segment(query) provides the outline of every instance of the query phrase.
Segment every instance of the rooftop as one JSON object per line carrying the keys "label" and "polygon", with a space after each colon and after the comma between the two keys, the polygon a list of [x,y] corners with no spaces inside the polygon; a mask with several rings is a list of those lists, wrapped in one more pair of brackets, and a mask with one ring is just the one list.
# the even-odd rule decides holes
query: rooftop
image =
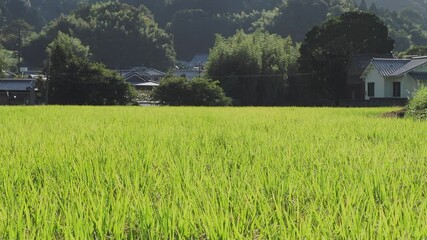
{"label": "rooftop", "polygon": [[395,72],[410,62],[412,60],[407,59],[403,59],[381,58],[373,58],[372,63],[382,76],[390,76]]}
{"label": "rooftop", "polygon": [[35,87],[35,80],[29,79],[0,79],[0,91],[25,91],[31,89]]}
{"label": "rooftop", "polygon": [[411,71],[412,71],[421,66],[427,64],[427,57],[415,57],[417,58],[407,59],[403,59],[381,58],[374,58],[371,62],[374,67],[379,71],[380,75],[381,75],[385,77],[395,77],[400,76]]}

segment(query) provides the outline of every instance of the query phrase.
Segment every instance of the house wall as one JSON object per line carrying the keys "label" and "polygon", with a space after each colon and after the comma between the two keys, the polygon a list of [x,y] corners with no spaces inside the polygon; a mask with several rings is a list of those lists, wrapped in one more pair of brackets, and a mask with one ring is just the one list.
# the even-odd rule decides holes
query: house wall
{"label": "house wall", "polygon": [[393,82],[400,82],[401,84],[401,97],[399,98],[407,98],[411,97],[418,87],[418,85],[416,81],[409,76],[411,75],[405,74],[404,76],[400,77],[390,78],[386,78],[385,83],[385,97],[388,98],[393,98]]}
{"label": "house wall", "polygon": [[375,83],[374,96],[376,98],[384,98],[385,96],[385,86],[384,79],[375,68],[372,68],[368,73],[366,76],[365,81],[365,99],[368,100],[369,100],[370,97],[368,97],[368,83]]}

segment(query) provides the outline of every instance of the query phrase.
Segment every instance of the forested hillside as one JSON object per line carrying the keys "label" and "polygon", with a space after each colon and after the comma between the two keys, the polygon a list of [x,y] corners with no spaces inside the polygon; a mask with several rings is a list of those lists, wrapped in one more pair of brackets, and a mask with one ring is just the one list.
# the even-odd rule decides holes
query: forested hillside
{"label": "forested hillside", "polygon": [[45,57],[45,48],[56,36],[58,31],[64,32],[77,38],[90,47],[93,54],[93,59],[114,67],[136,66],[143,64],[165,69],[173,65],[174,58],[188,60],[196,54],[208,53],[215,40],[215,33],[227,37],[232,35],[241,29],[248,33],[259,30],[277,34],[284,37],[291,36],[294,41],[301,42],[308,31],[314,26],[320,24],[329,18],[340,15],[345,12],[358,9],[376,14],[388,25],[390,34],[396,41],[395,52],[402,52],[414,45],[427,45],[427,1],[419,0],[249,0],[123,0],[105,5],[98,3],[108,1],[84,0],[0,0],[0,15],[2,31],[0,35],[2,47],[0,54],[13,69],[17,54],[12,53],[22,50],[23,63],[30,66],[41,66]]}

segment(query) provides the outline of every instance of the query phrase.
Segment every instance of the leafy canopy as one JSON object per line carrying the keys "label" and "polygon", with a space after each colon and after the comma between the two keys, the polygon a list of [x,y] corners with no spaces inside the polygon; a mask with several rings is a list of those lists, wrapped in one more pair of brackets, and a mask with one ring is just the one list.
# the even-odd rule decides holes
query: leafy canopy
{"label": "leafy canopy", "polygon": [[359,54],[368,54],[370,55],[390,53],[393,49],[394,45],[394,41],[389,37],[387,28],[378,17],[370,13],[360,12],[357,11],[345,13],[339,17],[330,19],[321,26],[316,26],[307,33],[304,41],[300,49],[301,55],[299,61],[300,67],[300,71],[304,73],[312,73],[312,91],[320,97],[324,97],[333,100],[338,104],[340,99],[345,98],[346,88],[347,71],[346,69],[352,55]]}
{"label": "leafy canopy", "polygon": [[227,39],[220,36],[217,37],[215,45],[210,54],[207,66],[207,73],[210,78],[221,81],[220,83],[227,95],[231,97],[235,105],[276,105],[283,104],[285,98],[286,82],[289,69],[294,66],[298,57],[298,50],[289,37],[285,39],[279,36],[262,32],[258,32],[251,34],[247,34],[242,31],[238,31],[235,35]]}
{"label": "leafy canopy", "polygon": [[416,119],[422,119],[426,120],[427,118],[427,87],[423,86],[418,90],[414,96],[409,102],[405,116],[410,117]]}
{"label": "leafy canopy", "polygon": [[99,3],[85,6],[69,15],[61,17],[50,23],[48,27],[43,31],[39,35],[24,51],[24,59],[31,60],[31,64],[35,66],[40,65],[44,56],[44,50],[49,43],[56,37],[58,30],[69,35],[80,39],[83,44],[90,46],[93,56],[93,60],[101,62],[113,68],[125,68],[144,65],[166,70],[174,66],[175,50],[174,52],[171,36],[157,26],[148,10],[142,6],[138,8],[117,2],[108,2],[106,3]]}
{"label": "leafy canopy", "polygon": [[55,40],[49,46],[47,50],[49,56],[50,66],[48,72],[50,79],[47,83],[49,104],[84,105],[121,105],[126,104],[132,101],[134,94],[133,90],[129,84],[116,72],[106,69],[104,65],[90,62],[88,58],[89,54],[89,48],[82,45],[78,39],[69,36],[60,32]]}
{"label": "leafy canopy", "polygon": [[164,105],[179,106],[227,106],[231,104],[231,100],[225,96],[224,91],[219,87],[218,82],[213,81],[203,78],[196,78],[190,81],[182,77],[176,77],[170,76],[170,77],[163,79],[158,87],[154,90],[153,97],[158,100]]}

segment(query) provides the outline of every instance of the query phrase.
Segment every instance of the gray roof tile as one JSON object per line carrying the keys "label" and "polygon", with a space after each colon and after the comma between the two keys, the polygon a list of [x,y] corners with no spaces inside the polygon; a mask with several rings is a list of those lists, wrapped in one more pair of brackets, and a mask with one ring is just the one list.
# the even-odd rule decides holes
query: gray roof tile
{"label": "gray roof tile", "polygon": [[380,75],[385,76],[389,76],[410,62],[412,60],[406,59],[394,59],[388,58],[390,59],[384,58],[373,58],[372,63],[377,70],[379,71]]}
{"label": "gray roof tile", "polygon": [[0,91],[25,91],[27,90],[35,87],[35,80],[27,79],[22,80],[14,79],[0,79]]}
{"label": "gray roof tile", "polygon": [[389,76],[399,76],[408,72],[415,69],[416,68],[423,65],[427,63],[427,59],[412,59],[412,60],[394,72]]}
{"label": "gray roof tile", "polygon": [[372,59],[372,63],[382,76],[387,77],[395,77],[400,76],[413,70],[423,65],[427,64],[427,58],[402,59],[397,59],[377,58]]}

